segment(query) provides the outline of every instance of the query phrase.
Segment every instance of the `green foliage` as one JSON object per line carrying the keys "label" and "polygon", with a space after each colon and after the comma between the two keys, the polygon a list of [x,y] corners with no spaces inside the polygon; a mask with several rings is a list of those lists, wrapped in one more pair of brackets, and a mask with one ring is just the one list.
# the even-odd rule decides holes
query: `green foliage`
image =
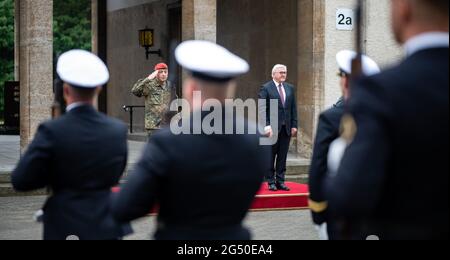
{"label": "green foliage", "polygon": [[[54,44],[53,49],[55,61],[60,54],[71,49],[80,49],[91,50],[91,0],[54,0],[53,21],[54,38],[53,40]],[[5,81],[9,81],[14,79],[14,0],[0,0],[0,121],[2,121],[4,107],[3,90]]]}
{"label": "green foliage", "polygon": [[54,50],[55,58],[64,52],[73,49],[80,49],[91,50],[91,0],[54,0],[54,17],[53,21],[54,31]]}
{"label": "green foliage", "polygon": [[3,90],[5,81],[13,80],[14,74],[14,4],[13,0],[0,0],[0,121],[3,121],[4,101],[3,95],[5,94]]}

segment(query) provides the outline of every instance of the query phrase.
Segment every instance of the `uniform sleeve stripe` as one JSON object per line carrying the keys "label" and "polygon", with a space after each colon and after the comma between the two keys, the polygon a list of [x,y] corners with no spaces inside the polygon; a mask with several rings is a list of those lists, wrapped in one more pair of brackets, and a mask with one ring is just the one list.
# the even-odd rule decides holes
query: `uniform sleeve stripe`
{"label": "uniform sleeve stripe", "polygon": [[316,202],[312,200],[309,200],[309,207],[312,211],[316,213],[320,213],[324,211],[328,208],[328,202]]}

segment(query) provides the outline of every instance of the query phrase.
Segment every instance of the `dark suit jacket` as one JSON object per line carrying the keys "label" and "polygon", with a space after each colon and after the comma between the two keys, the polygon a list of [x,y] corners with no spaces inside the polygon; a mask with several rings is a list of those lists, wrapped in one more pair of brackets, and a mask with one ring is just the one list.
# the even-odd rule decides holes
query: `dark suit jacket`
{"label": "dark suit jacket", "polygon": [[293,86],[287,83],[282,83],[285,89],[286,95],[286,100],[284,108],[280,96],[278,92],[278,88],[272,80],[262,86],[258,95],[259,99],[266,100],[266,126],[271,125],[270,108],[270,100],[274,99],[278,100],[278,130],[281,131],[282,123],[282,119],[285,119],[287,135],[291,137],[291,128],[298,128],[297,104],[296,99],[295,90]]}
{"label": "dark suit jacket", "polygon": [[[309,179],[310,199],[317,203],[327,202],[323,193],[323,187],[328,171],[328,157],[329,147],[332,142],[339,137],[340,131],[339,132],[342,115],[344,114],[344,102],[342,99],[331,108],[325,111],[320,116],[315,141],[314,148],[309,175]],[[313,213],[313,221],[319,225],[326,222],[326,215],[324,211],[322,214]]]}
{"label": "dark suit jacket", "polygon": [[350,105],[350,111],[356,122],[358,130],[354,140],[345,153],[338,175],[330,180],[327,190],[330,208],[336,214],[349,219],[363,219],[372,231],[383,239],[413,239],[448,238],[449,230],[449,162],[449,48],[436,48],[417,52],[396,67],[373,77],[362,79],[354,88]]}
{"label": "dark suit jacket", "polygon": [[127,162],[127,128],[123,123],[109,118],[98,112],[92,107],[88,106],[78,107],[59,118],[42,124],[39,128],[35,137],[12,175],[12,182],[16,190],[27,191],[47,187],[51,188],[52,194],[45,204],[44,211],[44,239],[64,239],[68,236],[75,235],[82,239],[115,239],[124,235],[122,228],[112,217],[110,210],[110,189],[119,182]]}
{"label": "dark suit jacket", "polygon": [[113,208],[116,217],[122,221],[128,221],[147,215],[156,204],[159,204],[158,229],[154,238],[162,240],[246,240],[251,238],[249,232],[241,226],[243,221],[256,193],[262,184],[264,173],[269,166],[270,151],[268,147],[259,146],[259,135],[190,135],[186,134],[176,135],[172,134],[169,129],[164,129],[152,136],[145,150],[144,154],[118,196]]}

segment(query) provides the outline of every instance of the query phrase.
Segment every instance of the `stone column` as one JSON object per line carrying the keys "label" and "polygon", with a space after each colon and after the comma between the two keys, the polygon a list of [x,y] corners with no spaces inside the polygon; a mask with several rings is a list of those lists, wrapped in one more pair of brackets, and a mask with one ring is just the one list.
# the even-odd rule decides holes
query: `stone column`
{"label": "stone column", "polygon": [[[215,42],[217,41],[217,0],[182,0],[182,41],[191,40],[205,40]],[[186,79],[187,75],[185,70],[183,70],[182,75],[182,79]]]}
{"label": "stone column", "polygon": [[183,41],[195,39],[195,35],[194,16],[194,0],[182,0],[182,39]]}
{"label": "stone column", "polygon": [[217,30],[217,0],[194,0],[195,2],[194,10],[195,14],[194,24],[195,26],[195,38],[209,41],[216,42],[217,38],[216,34]]}
{"label": "stone column", "polygon": [[19,40],[19,25],[20,9],[20,5],[19,7],[20,1],[18,0],[14,0],[15,15],[14,16],[14,51],[15,55],[14,68],[14,79],[15,81],[19,81]]}
{"label": "stone column", "polygon": [[52,55],[53,49],[53,32],[52,28],[53,12],[53,0],[17,0],[20,14],[18,18],[19,24],[19,68],[20,90],[20,120],[21,148],[22,154],[33,138],[39,124],[51,117],[51,105],[53,101],[53,67],[52,69],[53,59]]}
{"label": "stone column", "polygon": [[[98,55],[99,51],[98,50],[98,0],[91,0],[91,52],[97,55]],[[98,98],[97,96],[94,102],[94,106],[98,109]]]}
{"label": "stone column", "polygon": [[98,55],[98,0],[91,0],[91,50],[93,53]]}
{"label": "stone column", "polygon": [[298,137],[297,151],[301,157],[310,158],[312,151],[313,140],[317,125],[317,121],[320,114],[323,102],[324,88],[324,63],[325,41],[325,0],[307,0],[298,2],[298,75],[298,88],[297,95],[299,122],[300,126]]}
{"label": "stone column", "polygon": [[[107,52],[106,48],[107,44],[106,35],[106,20],[107,14],[106,10],[107,2],[106,0],[92,0],[91,3],[91,51],[98,56],[107,64]],[[106,114],[107,112],[107,95],[108,87],[104,86],[103,90],[95,101],[95,104],[98,110]]]}
{"label": "stone column", "polygon": [[190,40],[194,39],[201,40],[205,40],[209,41],[216,42],[217,38],[217,0],[182,0],[182,34],[183,40]]}

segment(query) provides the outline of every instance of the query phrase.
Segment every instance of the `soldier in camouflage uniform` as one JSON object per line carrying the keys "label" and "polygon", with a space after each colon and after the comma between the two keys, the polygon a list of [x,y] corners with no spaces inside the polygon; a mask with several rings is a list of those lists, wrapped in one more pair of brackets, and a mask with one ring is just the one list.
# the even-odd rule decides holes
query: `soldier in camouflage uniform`
{"label": "soldier in camouflage uniform", "polygon": [[174,88],[168,80],[168,68],[166,64],[160,63],[155,66],[155,71],[148,77],[144,79],[140,79],[132,88],[132,93],[138,97],[145,97],[145,128],[149,135],[162,127],[170,124],[169,111],[171,101],[176,98],[176,92]]}

